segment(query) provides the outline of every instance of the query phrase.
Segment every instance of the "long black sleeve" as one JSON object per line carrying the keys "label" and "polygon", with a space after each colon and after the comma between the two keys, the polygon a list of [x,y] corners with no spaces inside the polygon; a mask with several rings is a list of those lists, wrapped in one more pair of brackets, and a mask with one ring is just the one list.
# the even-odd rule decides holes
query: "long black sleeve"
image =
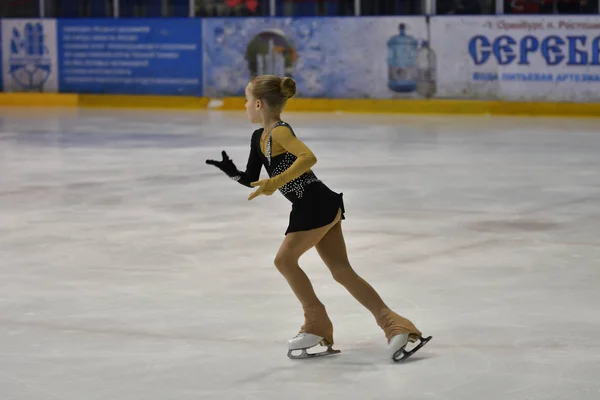
{"label": "long black sleeve", "polygon": [[255,138],[256,132],[252,136],[249,156],[247,162],[246,168],[245,172],[237,171],[238,173],[230,177],[246,187],[251,187],[250,183],[259,180],[262,164],[261,160],[257,152],[258,150],[256,145],[257,141]]}

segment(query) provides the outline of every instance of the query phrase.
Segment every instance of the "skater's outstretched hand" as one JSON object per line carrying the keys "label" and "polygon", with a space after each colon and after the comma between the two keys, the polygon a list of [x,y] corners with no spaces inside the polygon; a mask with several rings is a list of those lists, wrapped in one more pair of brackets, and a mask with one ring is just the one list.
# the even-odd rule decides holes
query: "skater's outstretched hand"
{"label": "skater's outstretched hand", "polygon": [[251,193],[248,199],[249,201],[261,195],[265,195],[269,196],[273,194],[277,189],[276,182],[272,179],[265,179],[250,183],[252,187],[258,187],[258,189]]}
{"label": "skater's outstretched hand", "polygon": [[215,166],[228,175],[231,176],[238,174],[237,168],[233,162],[229,157],[225,151],[222,151],[222,161],[218,161],[209,159],[206,160],[206,164]]}

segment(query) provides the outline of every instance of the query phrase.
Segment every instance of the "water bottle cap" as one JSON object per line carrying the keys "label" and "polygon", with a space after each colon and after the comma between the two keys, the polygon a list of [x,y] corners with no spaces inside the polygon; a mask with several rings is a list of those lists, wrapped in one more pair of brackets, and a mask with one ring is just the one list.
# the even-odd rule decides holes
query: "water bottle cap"
{"label": "water bottle cap", "polygon": [[405,30],[406,25],[404,23],[400,23],[399,26],[399,30],[401,31]]}

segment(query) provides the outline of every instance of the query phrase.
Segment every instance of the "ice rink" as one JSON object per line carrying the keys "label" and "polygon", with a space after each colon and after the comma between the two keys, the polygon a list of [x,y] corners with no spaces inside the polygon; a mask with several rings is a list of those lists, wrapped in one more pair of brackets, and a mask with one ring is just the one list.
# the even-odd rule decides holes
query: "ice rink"
{"label": "ice rink", "polygon": [[286,227],[290,204],[279,194],[247,201],[250,191],[203,162],[226,150],[241,170],[245,167],[252,127],[243,113],[92,110],[1,109],[0,114],[0,400],[119,400],[278,399],[343,400],[351,399],[462,400],[599,400],[600,390],[600,119],[294,114],[283,115],[319,158],[314,173],[335,191],[344,193],[347,219],[343,223],[351,262],[356,270],[376,288],[389,306],[412,320],[432,341],[405,364],[394,364],[385,357],[385,339],[374,318],[334,281],[314,250],[300,260],[334,323],[336,346],[342,355],[296,362],[287,358],[286,341],[295,335],[303,321],[300,305],[272,263]]}

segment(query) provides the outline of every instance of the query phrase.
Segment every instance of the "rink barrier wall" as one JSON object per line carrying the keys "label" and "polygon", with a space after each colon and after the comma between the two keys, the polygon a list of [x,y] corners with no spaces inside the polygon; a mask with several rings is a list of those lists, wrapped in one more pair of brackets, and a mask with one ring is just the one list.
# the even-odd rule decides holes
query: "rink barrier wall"
{"label": "rink barrier wall", "polygon": [[80,94],[78,104],[80,107],[117,108],[135,108],[158,109],[178,109],[183,110],[187,109],[191,110],[208,108],[209,99],[203,97],[181,96],[152,96],[130,95],[106,95]]}
{"label": "rink barrier wall", "polygon": [[[396,99],[291,99],[286,106],[286,111],[325,112],[385,113],[418,114],[440,114],[483,115],[564,116],[600,117],[600,103],[568,103],[546,102],[518,102],[496,101],[440,99],[420,100]],[[245,102],[244,98],[224,98],[220,110],[243,110]]]}
{"label": "rink barrier wall", "polygon": [[[290,109],[300,111],[326,111],[538,115],[597,115],[597,107],[589,103],[600,103],[600,16],[432,16],[313,18],[145,18],[121,19],[0,19],[0,58],[2,62],[0,85],[4,93],[80,93],[76,105],[90,107],[107,106],[178,109],[239,109],[241,100],[227,96],[243,97],[246,84],[251,77],[262,74],[290,75],[295,79],[300,99],[290,103]],[[73,98],[61,97],[54,100],[35,100],[48,103],[73,102]],[[106,95],[118,96],[108,101]],[[158,100],[151,96],[166,96]]]}
{"label": "rink barrier wall", "polygon": [[7,106],[26,107],[75,107],[79,106],[79,94],[49,93],[0,93],[0,106],[7,107]]}
{"label": "rink barrier wall", "polygon": [[[469,100],[450,100],[434,99],[430,100],[380,99],[313,99],[299,98],[289,100],[286,111],[295,112],[332,112],[365,113],[484,115],[579,117],[600,117],[600,103],[517,102]],[[82,94],[24,93],[0,93],[0,106],[35,107],[66,107],[182,110],[222,110],[244,112],[245,99],[234,97],[219,99],[211,99],[203,97],[173,96],[104,95]]]}

